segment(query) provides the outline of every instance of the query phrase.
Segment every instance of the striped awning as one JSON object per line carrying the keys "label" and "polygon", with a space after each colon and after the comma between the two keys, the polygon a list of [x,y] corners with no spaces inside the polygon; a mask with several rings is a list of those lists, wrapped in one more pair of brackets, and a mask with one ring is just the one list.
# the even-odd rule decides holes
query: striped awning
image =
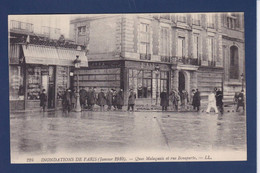
{"label": "striped awning", "polygon": [[80,51],[63,48],[57,48],[48,46],[36,45],[32,45],[28,44],[30,45],[24,45],[22,46],[26,64],[36,64],[53,65],[70,66],[74,66],[73,62],[76,58],[76,54],[77,56],[78,54],[81,61],[81,66],[84,67],[88,67],[88,61],[84,51]]}

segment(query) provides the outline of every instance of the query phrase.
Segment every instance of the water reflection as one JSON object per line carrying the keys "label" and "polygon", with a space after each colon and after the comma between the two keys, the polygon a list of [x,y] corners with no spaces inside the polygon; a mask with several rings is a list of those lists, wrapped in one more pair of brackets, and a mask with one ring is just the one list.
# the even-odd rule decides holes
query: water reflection
{"label": "water reflection", "polygon": [[59,112],[46,112],[37,114],[33,113],[21,114],[13,114],[10,119],[11,129],[11,152],[17,154],[31,153],[36,154],[47,154],[59,152],[105,152],[110,151],[118,153],[122,153],[132,151],[155,150],[170,151],[184,151],[188,149],[196,151],[225,150],[246,150],[246,117],[233,113],[220,115],[200,113],[195,112],[191,113],[165,113],[159,112],[155,113],[147,112],[136,112],[132,113],[122,112],[83,112],[79,113],[73,112],[69,113]]}

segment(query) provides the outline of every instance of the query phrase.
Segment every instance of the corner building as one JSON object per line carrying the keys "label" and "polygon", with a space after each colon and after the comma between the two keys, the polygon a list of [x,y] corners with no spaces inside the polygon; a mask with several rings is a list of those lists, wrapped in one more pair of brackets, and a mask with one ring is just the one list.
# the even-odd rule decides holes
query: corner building
{"label": "corner building", "polygon": [[[137,104],[159,104],[159,94],[165,89],[168,93],[173,89],[181,91],[185,89],[191,95],[191,90],[197,88],[201,91],[202,103],[206,101],[209,93],[214,87],[221,88],[225,91],[229,90],[223,88],[228,86],[227,82],[226,73],[232,69],[226,69],[226,54],[223,53],[228,50],[224,49],[223,42],[227,38],[223,35],[229,35],[228,31],[223,28],[225,14],[219,13],[197,13],[187,14],[124,14],[96,15],[89,17],[71,20],[70,27],[70,38],[78,44],[86,45],[88,52],[89,68],[81,68],[80,77],[80,86],[89,87],[94,87],[106,89],[112,88],[124,90],[125,104],[127,101],[129,88],[134,89],[137,94]],[[237,67],[243,71],[244,63],[240,63]],[[239,62],[245,58],[243,53],[239,58]],[[244,52],[243,43],[240,52]],[[241,87],[241,83],[237,86]],[[223,34],[223,31],[228,33]]]}

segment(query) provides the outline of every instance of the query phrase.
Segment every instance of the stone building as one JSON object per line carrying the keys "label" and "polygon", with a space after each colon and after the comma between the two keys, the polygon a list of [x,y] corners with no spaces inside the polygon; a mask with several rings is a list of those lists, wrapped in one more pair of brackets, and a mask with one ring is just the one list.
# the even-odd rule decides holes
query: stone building
{"label": "stone building", "polygon": [[[47,100],[47,109],[56,109],[62,107],[62,97],[65,90],[72,87],[73,79],[70,74],[74,69],[73,61],[76,59],[76,55],[80,55],[82,62],[82,66],[88,66],[87,59],[85,55],[84,46],[76,45],[59,34],[61,29],[48,27],[43,27],[40,33],[34,31],[34,24],[10,19],[9,24],[9,90],[10,110],[40,110],[40,102],[39,95],[44,88],[46,90]],[[77,47],[82,47],[82,50],[77,49]]]}
{"label": "stone building", "polygon": [[[235,71],[238,68],[239,73],[244,71],[244,43],[243,18],[242,14],[207,13],[188,14],[121,14],[99,15],[71,20],[70,27],[70,38],[79,44],[83,44],[87,47],[89,63],[89,68],[81,68],[80,77],[80,86],[88,87],[124,89],[125,102],[127,101],[128,91],[131,87],[138,95],[137,104],[154,104],[159,102],[159,93],[165,90],[169,93],[173,89],[180,91],[185,90],[190,94],[192,89],[198,88],[201,93],[202,102],[206,101],[208,93],[216,87],[224,89],[225,93],[230,91],[234,92],[236,88],[241,88],[241,83]],[[235,26],[239,26],[239,31],[235,30],[229,20],[229,18],[236,19]]]}

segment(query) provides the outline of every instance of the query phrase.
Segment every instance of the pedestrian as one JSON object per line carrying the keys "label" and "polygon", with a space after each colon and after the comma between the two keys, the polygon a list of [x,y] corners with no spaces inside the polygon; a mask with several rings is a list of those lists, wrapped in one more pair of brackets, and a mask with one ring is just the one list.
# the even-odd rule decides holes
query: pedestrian
{"label": "pedestrian", "polygon": [[80,98],[80,104],[82,109],[86,107],[87,92],[83,86],[79,92]]}
{"label": "pedestrian", "polygon": [[181,102],[181,106],[182,110],[186,110],[186,106],[189,101],[188,96],[188,92],[186,90],[182,90],[180,93]]}
{"label": "pedestrian", "polygon": [[71,110],[71,98],[70,89],[67,89],[64,93],[62,99],[63,111],[67,111],[70,112]]}
{"label": "pedestrian", "polygon": [[97,101],[96,96],[96,94],[95,87],[93,87],[89,94],[89,103],[90,109],[92,112],[95,104],[96,104],[96,99]]}
{"label": "pedestrian", "polygon": [[109,89],[106,95],[106,101],[108,106],[107,110],[110,111],[113,103],[113,89]]}
{"label": "pedestrian", "polygon": [[115,111],[117,108],[117,93],[116,89],[113,89],[113,93],[112,104],[114,108]]}
{"label": "pedestrian", "polygon": [[46,90],[44,89],[43,88],[42,92],[39,97],[40,97],[40,106],[41,106],[43,111],[45,111],[47,100]]}
{"label": "pedestrian", "polygon": [[200,103],[201,99],[199,90],[197,88],[196,91],[194,94],[192,103],[193,109],[199,111],[200,109]]}
{"label": "pedestrian", "polygon": [[162,110],[163,111],[167,111],[168,103],[169,100],[168,95],[166,92],[165,88],[163,91],[163,92],[160,93],[161,102]]}
{"label": "pedestrian", "polygon": [[244,99],[244,90],[240,90],[242,91],[238,94],[237,99],[237,105],[236,112],[238,112],[239,107],[242,106],[243,108],[243,112],[245,108]]}
{"label": "pedestrian", "polygon": [[212,107],[214,109],[215,113],[218,113],[218,108],[217,110],[216,104],[215,91],[212,91],[208,96],[208,106],[206,112],[209,113]]}
{"label": "pedestrian", "polygon": [[104,91],[102,88],[101,90],[98,94],[97,104],[100,106],[100,111],[104,111],[104,107],[106,103],[106,99],[105,96]]}
{"label": "pedestrian", "polygon": [[177,111],[178,111],[178,103],[180,99],[179,95],[177,94],[179,93],[174,90],[172,90],[172,91],[169,98],[171,101],[173,105],[173,109]]}
{"label": "pedestrian", "polygon": [[90,110],[91,108],[91,99],[90,101],[92,89],[90,86],[87,91],[86,99],[87,103],[87,109]]}
{"label": "pedestrian", "polygon": [[130,106],[132,110],[132,112],[134,112],[134,108],[136,96],[136,93],[132,90],[134,89],[130,89],[130,94],[128,100],[128,109],[126,110],[130,111]]}
{"label": "pedestrian", "polygon": [[122,106],[124,105],[124,98],[123,93],[123,89],[120,89],[116,96],[117,106],[118,109],[121,110],[122,110]]}
{"label": "pedestrian", "polygon": [[222,102],[223,98],[223,91],[222,93],[221,89],[218,89],[216,93],[216,102],[217,108],[218,108],[220,113],[223,114],[224,111],[223,106],[223,100]]}
{"label": "pedestrian", "polygon": [[71,91],[71,110],[75,109],[76,105],[76,96],[75,91],[73,88]]}

